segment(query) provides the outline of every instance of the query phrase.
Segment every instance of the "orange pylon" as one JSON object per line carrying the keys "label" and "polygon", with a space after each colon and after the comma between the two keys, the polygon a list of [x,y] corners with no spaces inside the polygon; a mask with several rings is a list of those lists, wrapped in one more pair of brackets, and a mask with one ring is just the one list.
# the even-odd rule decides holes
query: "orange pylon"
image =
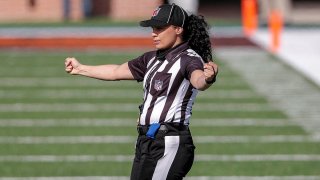
{"label": "orange pylon", "polygon": [[281,34],[283,27],[283,21],[282,16],[280,12],[281,11],[273,10],[269,16],[269,20],[268,24],[269,28],[269,32],[271,33],[271,46],[270,48],[271,52],[276,53],[278,50],[280,46]]}
{"label": "orange pylon", "polygon": [[256,0],[242,0],[241,3],[242,20],[242,24],[244,33],[246,36],[250,36],[256,31],[258,22],[257,13],[257,4]]}

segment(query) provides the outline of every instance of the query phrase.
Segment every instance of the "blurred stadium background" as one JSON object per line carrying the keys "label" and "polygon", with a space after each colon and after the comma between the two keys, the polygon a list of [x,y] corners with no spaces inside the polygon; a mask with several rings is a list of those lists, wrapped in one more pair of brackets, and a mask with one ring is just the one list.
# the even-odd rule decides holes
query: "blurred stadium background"
{"label": "blurred stadium background", "polygon": [[[153,49],[150,37],[150,30],[138,27],[138,21],[149,17],[153,9],[161,3],[168,3],[172,1],[151,0],[0,0],[0,180],[88,180],[129,179],[134,149],[135,139],[137,135],[135,125],[142,96],[142,85],[135,82],[124,81],[116,82],[105,82],[87,78],[67,75],[64,71],[64,58],[74,56],[82,62],[88,64],[122,63],[135,57],[148,50]],[[211,89],[200,93],[194,107],[191,129],[196,147],[196,159],[187,179],[203,180],[212,179],[240,180],[255,179],[320,179],[320,89],[320,56],[319,52],[320,30],[320,0],[252,0],[257,3],[257,27],[251,35],[244,34],[242,0],[213,1],[209,0],[192,0],[193,5],[190,11],[204,15],[210,23],[215,60],[219,65],[220,69],[218,81]],[[280,45],[276,51],[270,51],[271,37],[269,22],[269,13],[276,9],[281,12],[283,23],[280,40]]]}

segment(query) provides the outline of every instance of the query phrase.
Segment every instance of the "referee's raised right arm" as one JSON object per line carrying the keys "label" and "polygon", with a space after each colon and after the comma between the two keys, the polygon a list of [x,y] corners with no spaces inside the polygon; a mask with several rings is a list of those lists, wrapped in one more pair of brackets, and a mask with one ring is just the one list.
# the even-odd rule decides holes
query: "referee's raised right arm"
{"label": "referee's raised right arm", "polygon": [[109,81],[124,80],[133,80],[134,78],[128,66],[127,62],[120,65],[111,64],[94,66],[86,65],[81,64],[76,58],[72,57],[69,57],[65,59],[65,71],[70,74],[75,75],[80,75],[92,78]]}

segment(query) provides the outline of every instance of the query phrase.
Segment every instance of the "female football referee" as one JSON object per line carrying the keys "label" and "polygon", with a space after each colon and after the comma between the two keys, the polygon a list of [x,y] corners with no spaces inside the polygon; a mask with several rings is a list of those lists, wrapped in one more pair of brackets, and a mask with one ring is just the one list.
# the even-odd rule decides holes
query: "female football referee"
{"label": "female football referee", "polygon": [[152,27],[152,37],[156,50],[144,53],[143,55],[120,65],[110,65],[90,66],[81,64],[74,58],[66,58],[65,63],[65,69],[69,74],[85,76],[109,81],[116,80],[136,80],[143,83],[144,93],[143,103],[139,106],[140,110],[139,122],[137,126],[138,136],[136,144],[135,157],[133,163],[131,175],[131,180],[176,180],[184,178],[191,168],[194,158],[194,150],[195,148],[189,128],[189,124],[191,116],[192,106],[198,91],[206,90],[215,82],[218,71],[217,65],[212,62],[212,55],[210,39],[208,33],[208,25],[202,16],[192,15],[188,16],[185,10],[174,4],[171,5],[165,4],[156,9],[149,20],[141,21],[140,25],[144,27]]}

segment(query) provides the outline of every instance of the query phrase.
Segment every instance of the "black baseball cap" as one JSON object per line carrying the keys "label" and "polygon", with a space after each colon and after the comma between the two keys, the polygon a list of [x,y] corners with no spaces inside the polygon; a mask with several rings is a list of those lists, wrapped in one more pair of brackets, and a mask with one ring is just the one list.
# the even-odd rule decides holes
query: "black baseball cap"
{"label": "black baseball cap", "polygon": [[145,27],[161,27],[169,25],[173,25],[181,27],[185,26],[186,23],[188,19],[188,15],[186,11],[184,9],[177,5],[173,4],[166,4],[159,6],[153,13],[151,19],[143,21],[140,22],[140,26]]}

